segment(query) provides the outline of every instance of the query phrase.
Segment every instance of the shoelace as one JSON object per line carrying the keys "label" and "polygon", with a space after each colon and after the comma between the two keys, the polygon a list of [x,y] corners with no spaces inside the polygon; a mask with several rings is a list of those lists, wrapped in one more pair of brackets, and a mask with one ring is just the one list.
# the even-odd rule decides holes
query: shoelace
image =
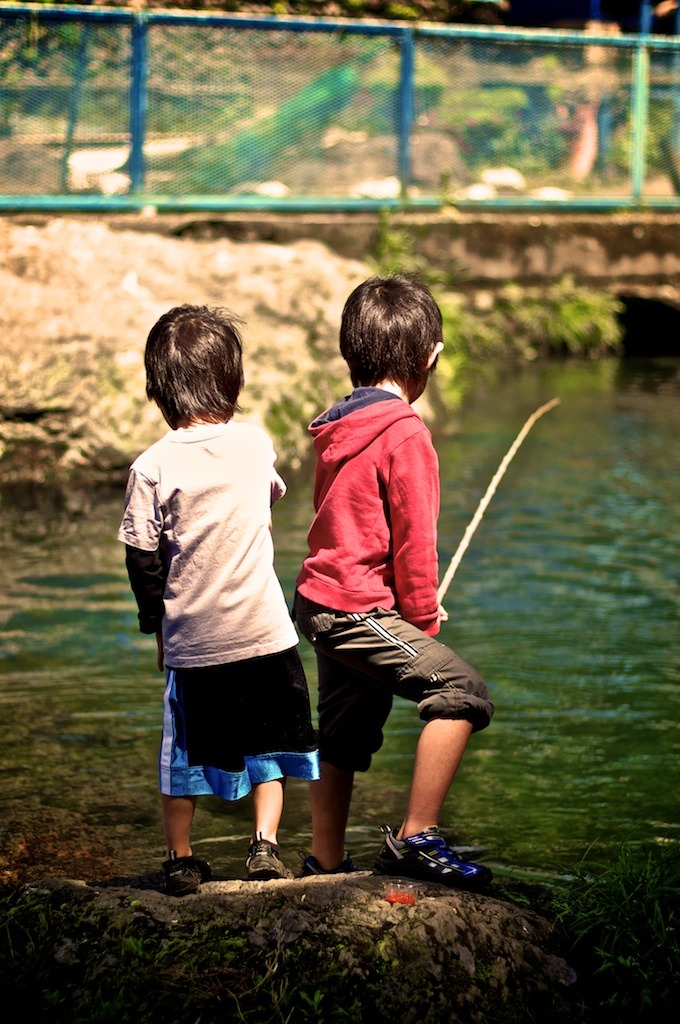
{"label": "shoelace", "polygon": [[272,844],[264,840],[260,840],[252,844],[250,848],[250,855],[255,856],[263,854],[274,856],[279,856]]}

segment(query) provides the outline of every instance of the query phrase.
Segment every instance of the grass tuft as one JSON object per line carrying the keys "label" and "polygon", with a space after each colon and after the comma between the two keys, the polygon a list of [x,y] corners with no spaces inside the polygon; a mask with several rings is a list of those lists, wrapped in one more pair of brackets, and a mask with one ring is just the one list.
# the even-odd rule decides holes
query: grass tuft
{"label": "grass tuft", "polygon": [[627,841],[606,860],[586,858],[577,866],[573,880],[561,896],[557,922],[568,940],[567,958],[579,974],[590,1019],[600,1024],[640,1024],[670,1020],[680,1004],[680,845],[672,843],[648,847]]}

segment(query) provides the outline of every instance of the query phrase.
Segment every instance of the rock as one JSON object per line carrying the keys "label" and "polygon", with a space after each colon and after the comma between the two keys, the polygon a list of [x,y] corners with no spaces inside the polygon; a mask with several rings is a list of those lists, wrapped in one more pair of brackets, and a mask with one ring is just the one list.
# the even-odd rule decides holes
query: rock
{"label": "rock", "polygon": [[[173,1021],[266,1019],[371,1021],[428,1024],[500,1024],[522,1020],[568,1021],[574,972],[554,948],[553,929],[543,917],[503,899],[419,883],[414,906],[388,903],[382,877],[361,872],[349,875],[263,882],[211,881],[197,895],[174,900],[158,890],[158,877],[110,881],[96,885],[66,880],[47,880],[25,886],[14,898],[6,939],[18,958],[30,935],[31,956],[2,979],[3,1003],[15,1004],[27,1017],[41,1012],[43,993],[59,992],[59,1014],[49,1020],[88,1019],[107,993],[116,993],[126,1014],[121,1020]],[[295,1016],[296,1009],[315,1006],[314,1014]],[[333,1015],[332,1007],[343,1007],[348,1016]]]}
{"label": "rock", "polygon": [[479,182],[459,190],[456,194],[458,198],[482,201],[496,198],[497,194],[497,190],[493,186]]}
{"label": "rock", "polygon": [[526,187],[526,181],[523,175],[517,169],[510,167],[499,167],[495,168],[487,168],[480,175],[482,183],[496,189],[512,191],[523,191]]}
{"label": "rock", "polygon": [[[89,149],[79,149],[69,155],[68,159],[69,181],[69,188],[74,191],[85,190],[101,190],[102,178],[121,172],[122,167],[126,165],[129,155],[129,149],[125,147],[102,147]],[[129,186],[129,179],[127,175],[120,175],[125,179],[125,183]]]}
{"label": "rock", "polygon": [[396,198],[400,195],[401,189],[401,185],[399,179],[394,176],[389,176],[385,178],[375,179],[367,179],[360,182],[351,190],[351,196],[357,198],[365,197],[383,199]]}
{"label": "rock", "polygon": [[246,386],[241,403],[244,417],[265,424],[274,436],[281,466],[296,467],[310,451],[305,424],[348,385],[346,369],[338,351],[337,334],[342,306],[351,289],[370,272],[363,263],[337,255],[319,241],[301,240],[286,244],[169,237],[147,230],[114,230],[98,219],[64,217],[33,224],[10,219],[0,220],[0,287],[4,298],[0,315],[0,483],[30,480],[43,482],[81,475],[89,483],[99,480],[119,482],[131,460],[166,429],[158,410],[146,401],[143,361],[146,336],[159,316],[173,306],[185,303],[228,306],[246,321],[244,340]]}
{"label": "rock", "polygon": [[553,186],[546,186],[530,192],[531,197],[545,201],[562,201],[571,198],[571,193],[564,189]]}
{"label": "rock", "polygon": [[287,185],[279,181],[267,181],[256,184],[255,193],[262,196],[273,198],[282,198],[288,196],[290,191]]}

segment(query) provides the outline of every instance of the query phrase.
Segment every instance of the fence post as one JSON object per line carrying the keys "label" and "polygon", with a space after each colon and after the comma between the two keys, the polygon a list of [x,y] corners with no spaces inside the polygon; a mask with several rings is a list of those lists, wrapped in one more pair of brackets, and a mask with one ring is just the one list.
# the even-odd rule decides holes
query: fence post
{"label": "fence post", "polygon": [[645,156],[647,137],[649,97],[649,48],[643,36],[635,47],[633,70],[632,123],[631,180],[632,197],[635,204],[639,205],[643,194],[645,169]]}
{"label": "fence post", "polygon": [[[678,87],[678,83],[680,78],[680,52],[675,48],[673,55],[672,65],[673,75],[672,85],[673,93],[673,127],[672,154],[674,158],[680,148],[680,92]],[[674,34],[676,38],[680,36],[680,4],[676,10],[674,22]]]}
{"label": "fence post", "polygon": [[75,64],[73,84],[70,97],[66,136],[61,168],[60,191],[65,194],[69,191],[69,160],[72,154],[76,134],[84,81],[87,67],[87,59],[89,28],[89,23],[80,26],[80,36],[75,58]]}
{"label": "fence post", "polygon": [[640,17],[639,30],[641,34],[648,34],[651,32],[653,23],[653,6],[651,0],[642,0],[640,7]]}
{"label": "fence post", "polygon": [[147,54],[147,45],[148,25],[143,13],[137,12],[132,23],[131,58],[130,109],[129,129],[130,133],[130,151],[129,162],[130,192],[135,193],[142,192],[144,185],[144,145],[146,126],[147,102],[147,79],[148,75]]}
{"label": "fence post", "polygon": [[406,200],[411,177],[411,135],[414,117],[414,82],[415,34],[413,29],[405,29],[399,36],[400,54],[400,72],[398,102],[398,172],[400,184],[400,192],[402,201]]}

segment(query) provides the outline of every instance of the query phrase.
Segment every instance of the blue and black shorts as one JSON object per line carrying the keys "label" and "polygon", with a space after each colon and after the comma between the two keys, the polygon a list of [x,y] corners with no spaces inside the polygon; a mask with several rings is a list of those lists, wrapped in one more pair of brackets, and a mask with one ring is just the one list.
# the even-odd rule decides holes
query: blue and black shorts
{"label": "blue and black shorts", "polygon": [[289,776],[308,780],[318,778],[318,760],[316,736],[312,726],[308,687],[298,651],[295,647],[284,652],[205,668],[168,668],[164,704],[164,718],[159,767],[161,793],[172,796],[195,796],[213,794],[228,800],[236,800],[246,795],[255,784]]}

